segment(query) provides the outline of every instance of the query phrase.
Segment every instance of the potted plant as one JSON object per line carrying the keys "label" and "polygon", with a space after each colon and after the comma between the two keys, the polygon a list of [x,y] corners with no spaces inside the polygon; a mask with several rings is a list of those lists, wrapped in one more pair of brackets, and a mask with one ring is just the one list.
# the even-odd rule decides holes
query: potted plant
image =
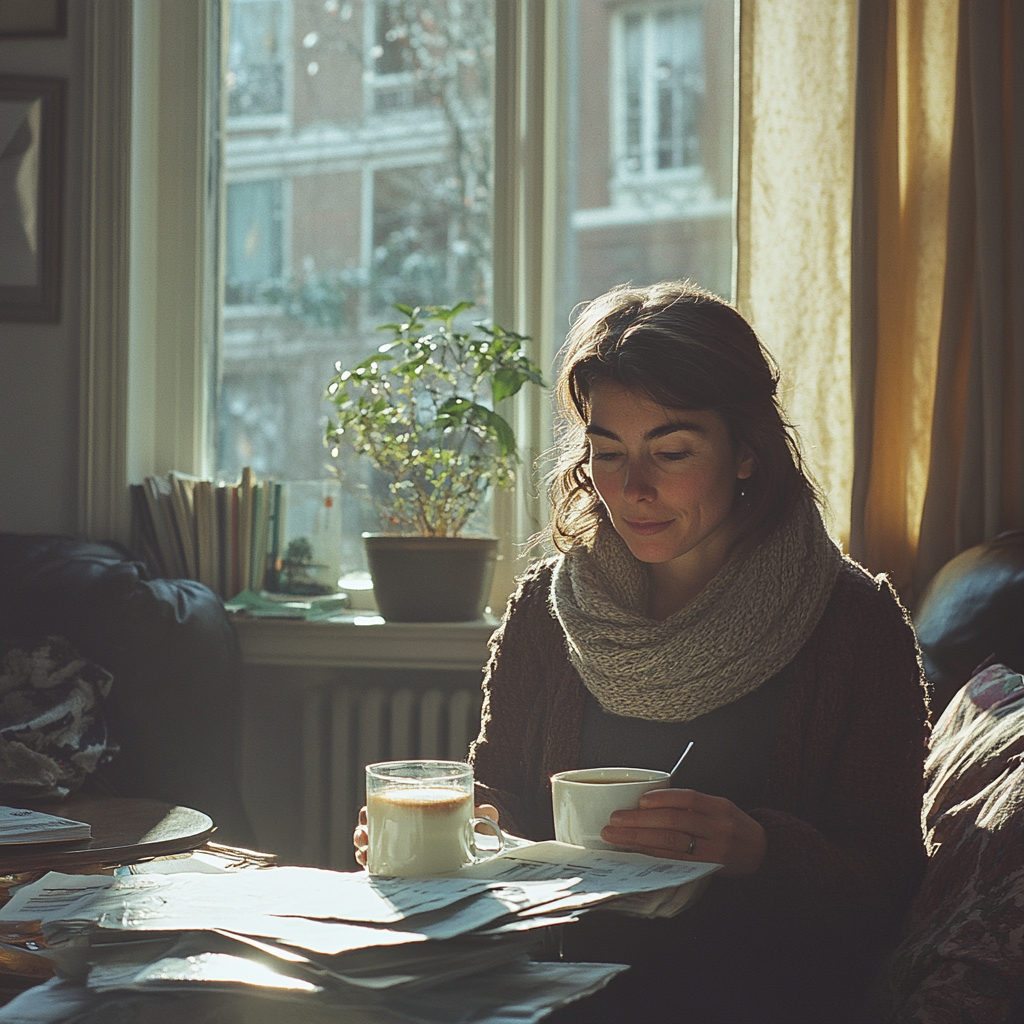
{"label": "potted plant", "polygon": [[368,457],[388,481],[388,498],[380,507],[393,532],[364,536],[380,614],[393,621],[460,621],[481,617],[493,572],[497,543],[494,537],[463,537],[464,529],[492,486],[505,488],[513,482],[518,459],[514,430],[496,407],[529,383],[544,386],[540,370],[523,351],[527,338],[479,320],[470,332],[459,331],[453,322],[473,304],[461,302],[449,308],[396,306],[404,319],[378,328],[394,334],[375,354],[348,369],[339,362],[326,392],[336,411],[326,426],[325,441],[335,459],[343,444]]}

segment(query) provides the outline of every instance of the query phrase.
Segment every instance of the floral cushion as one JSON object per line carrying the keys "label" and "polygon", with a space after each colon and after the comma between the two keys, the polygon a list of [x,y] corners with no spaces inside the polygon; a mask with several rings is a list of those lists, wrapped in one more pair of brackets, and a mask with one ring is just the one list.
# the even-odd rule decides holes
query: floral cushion
{"label": "floral cushion", "polygon": [[1024,677],[1001,665],[994,665],[976,674],[955,697],[936,724],[925,769],[926,792],[922,817],[930,863],[922,887],[913,905],[906,936],[887,962],[873,1017],[883,1021],[928,1024],[1002,1024],[1024,998]]}
{"label": "floral cushion", "polygon": [[73,794],[108,754],[110,746],[101,709],[113,683],[111,674],[93,662],[79,656],[63,638],[47,637],[30,641],[0,642],[0,801],[18,801]]}

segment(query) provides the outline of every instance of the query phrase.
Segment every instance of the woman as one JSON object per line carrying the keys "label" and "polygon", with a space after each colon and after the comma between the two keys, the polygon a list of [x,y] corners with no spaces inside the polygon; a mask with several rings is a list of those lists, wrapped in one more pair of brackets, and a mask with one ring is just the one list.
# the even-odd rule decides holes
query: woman
{"label": "woman", "polygon": [[723,864],[700,902],[672,920],[639,921],[609,913],[588,915],[565,933],[565,956],[634,964],[604,991],[549,1018],[584,1021],[837,1021],[900,919],[925,867],[919,820],[926,721],[923,682],[912,628],[890,585],[843,558],[826,533],[796,445],[776,403],[777,373],[750,327],[732,307],[693,286],[668,283],[645,288],[618,287],[586,307],[569,332],[557,389],[565,440],[553,487],[553,540],[561,555],[535,565],[523,576],[491,645],[481,732],[471,751],[480,801],[495,806],[505,830],[536,840],[553,837],[549,777],[560,770],[608,764],[669,769],[690,740],[696,743],[673,788],[645,794],[637,811],[615,813],[602,835],[607,840],[647,854]]}

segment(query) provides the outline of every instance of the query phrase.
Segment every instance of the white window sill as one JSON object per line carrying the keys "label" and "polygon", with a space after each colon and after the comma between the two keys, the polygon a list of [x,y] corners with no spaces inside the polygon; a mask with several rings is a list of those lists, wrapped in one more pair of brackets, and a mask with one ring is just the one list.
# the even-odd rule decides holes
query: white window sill
{"label": "white window sill", "polygon": [[452,670],[481,670],[488,657],[487,642],[499,623],[492,618],[462,623],[388,623],[371,613],[353,613],[325,622],[234,616],[232,620],[239,639],[243,660],[246,665],[302,666],[328,668],[399,668]]}

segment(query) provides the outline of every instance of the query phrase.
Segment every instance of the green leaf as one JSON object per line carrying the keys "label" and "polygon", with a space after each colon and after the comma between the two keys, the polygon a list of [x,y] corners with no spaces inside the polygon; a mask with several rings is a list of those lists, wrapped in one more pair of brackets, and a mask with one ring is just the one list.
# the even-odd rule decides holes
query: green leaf
{"label": "green leaf", "polygon": [[473,302],[463,301],[452,307],[436,306],[430,306],[425,309],[429,319],[435,320],[443,323],[448,330],[452,322],[460,313],[474,306]]}
{"label": "green leaf", "polygon": [[511,368],[503,368],[496,370],[492,378],[492,392],[495,405],[501,401],[516,394],[528,380],[527,376],[519,370]]}
{"label": "green leaf", "polygon": [[511,426],[505,419],[495,412],[484,407],[477,407],[482,410],[481,416],[488,428],[495,435],[500,447],[502,455],[515,457],[516,453],[516,440],[514,432]]}
{"label": "green leaf", "polygon": [[486,408],[459,396],[455,396],[444,402],[439,408],[435,422],[441,430],[458,427],[463,424],[468,414],[472,411]]}

